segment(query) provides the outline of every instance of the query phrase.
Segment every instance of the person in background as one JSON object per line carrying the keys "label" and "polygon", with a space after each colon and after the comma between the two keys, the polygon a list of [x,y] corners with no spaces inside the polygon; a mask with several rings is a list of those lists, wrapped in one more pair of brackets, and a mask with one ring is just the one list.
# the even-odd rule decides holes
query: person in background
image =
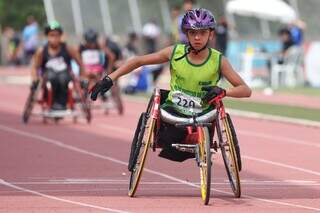
{"label": "person in background", "polygon": [[[119,44],[113,40],[109,37],[106,37],[105,42],[105,49],[109,49],[110,50],[113,57],[112,62],[111,60],[106,54],[105,61],[105,67],[108,67],[111,62],[112,64],[111,69],[111,73],[119,67],[122,63],[123,59],[122,50]],[[123,101],[122,101],[120,89],[118,82],[115,82],[113,88],[112,86],[111,92],[112,96],[116,103],[119,111],[119,114],[122,115],[124,111]]]}
{"label": "person in background", "polygon": [[294,21],[294,22],[289,25],[289,28],[293,43],[295,44],[293,45],[301,46],[303,43],[303,37],[304,31],[306,27],[306,24],[302,21],[298,19]]}
{"label": "person in background", "polygon": [[294,40],[293,42],[292,36],[289,29],[286,27],[284,27],[280,29],[278,33],[280,41],[282,45],[282,48],[279,56],[278,61],[279,64],[283,64],[284,60],[284,59],[287,55],[287,52],[290,47],[294,45]]}
{"label": "person in background", "polygon": [[188,40],[186,36],[181,27],[182,21],[185,13],[188,11],[193,9],[193,5],[195,4],[195,0],[184,0],[183,3],[183,7],[182,5],[183,10],[183,14],[180,15],[178,19],[178,23],[179,37],[180,42],[184,44],[188,44]]}
{"label": "person in background", "polygon": [[[111,73],[114,59],[114,56],[108,48],[102,48],[100,44],[98,42],[98,36],[99,38],[98,32],[92,29],[87,29],[83,36],[83,41],[78,48],[78,50],[80,54],[86,71],[85,75],[87,80],[88,80],[88,88],[92,86],[91,84],[94,84],[97,80],[101,78],[103,72]],[[106,67],[105,59],[105,55],[111,63],[108,63],[108,66]]]}
{"label": "person in background", "polygon": [[180,10],[180,6],[176,5],[177,6],[172,7],[171,12],[171,21],[172,19],[171,26],[171,42],[174,43],[178,43],[180,41],[179,30],[179,18]]}
{"label": "person in background", "polygon": [[52,86],[53,96],[52,106],[50,106],[50,110],[66,110],[67,106],[68,96],[68,83],[72,80],[71,71],[71,60],[74,59],[80,68],[80,75],[84,74],[84,67],[80,55],[76,49],[68,45],[62,41],[63,30],[61,25],[56,21],[52,21],[47,24],[44,30],[46,36],[48,41],[44,46],[37,49],[35,53],[32,61],[31,74],[32,81],[31,90],[35,89],[39,83],[40,78],[43,78],[50,82]]}
{"label": "person in background", "polygon": [[216,49],[221,52],[225,57],[228,43],[228,25],[225,17],[223,17],[218,21],[217,26],[215,31],[216,33]]}
{"label": "person in background", "polygon": [[161,30],[157,23],[155,19],[152,19],[143,26],[142,33],[146,48],[146,53],[148,54],[156,52],[157,48],[157,44],[161,31]]}
{"label": "person in background", "polygon": [[11,27],[6,27],[4,30],[4,36],[5,36],[7,40],[6,53],[6,63],[9,65],[14,65],[12,66],[20,65],[21,63],[21,40],[19,34]]}
{"label": "person in background", "polygon": [[22,32],[22,37],[24,57],[24,62],[25,64],[29,64],[32,57],[36,51],[39,43],[38,35],[39,33],[39,29],[38,24],[35,19],[32,15],[31,15],[27,17],[27,24],[24,28]]}
{"label": "person in background", "polygon": [[131,32],[129,33],[128,34],[128,40],[125,46],[125,47],[124,51],[126,56],[124,57],[126,58],[130,58],[132,56],[138,55],[138,46],[137,48],[138,37],[136,33],[135,32]]}

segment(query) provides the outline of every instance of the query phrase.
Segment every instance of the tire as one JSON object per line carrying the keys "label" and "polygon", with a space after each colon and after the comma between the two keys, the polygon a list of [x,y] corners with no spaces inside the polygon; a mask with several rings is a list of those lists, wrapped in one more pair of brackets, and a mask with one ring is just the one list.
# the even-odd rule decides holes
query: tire
{"label": "tire", "polygon": [[22,119],[23,123],[27,124],[28,122],[33,109],[35,97],[36,96],[36,92],[35,90],[31,90],[24,107],[23,112]]}
{"label": "tire", "polygon": [[200,130],[199,145],[200,166],[200,178],[201,196],[203,201],[205,205],[208,205],[211,193],[211,171],[212,163],[211,159],[210,142],[210,138],[209,131],[207,127],[201,127]]}
{"label": "tire", "polygon": [[224,119],[217,118],[216,126],[219,143],[223,159],[227,174],[231,187],[232,190],[236,198],[240,198],[241,196],[241,185],[240,180],[239,171],[236,154],[234,142],[234,140],[232,136],[231,128],[227,118],[222,118]]}
{"label": "tire", "polygon": [[81,89],[77,84],[76,82],[75,84],[76,85],[75,87],[77,92],[80,99],[81,109],[85,116],[86,120],[88,124],[91,122],[92,116],[91,111],[91,107],[89,101],[86,96],[85,93],[82,93]]}
{"label": "tire", "polygon": [[85,109],[86,115],[86,120],[89,125],[91,122],[92,116],[90,106],[89,108],[88,104],[86,104],[86,111]]}
{"label": "tire", "polygon": [[237,160],[239,172],[242,170],[242,166],[241,155],[240,148],[238,140],[235,129],[233,123],[229,114],[227,112],[226,116],[227,114],[227,119],[230,127],[231,133],[233,140],[235,148],[235,149]]}
{"label": "tire", "polygon": [[141,136],[140,132],[143,133],[144,133],[145,125],[141,125],[146,123],[146,113],[141,113],[137,126],[135,132],[133,140],[131,145],[131,149],[129,158],[128,169],[131,173],[132,172],[137,160],[137,155],[140,149],[141,145],[142,144],[137,142],[139,141],[139,142],[143,141],[139,138],[139,134],[141,138]]}
{"label": "tire", "polygon": [[143,117],[137,139],[136,146],[136,150],[135,150],[131,160],[135,163],[132,165],[132,169],[130,179],[128,196],[132,197],[135,195],[142,173],[146,159],[148,151],[149,150],[153,131],[155,124],[155,120],[150,118],[148,119],[147,120],[147,116],[143,116]]}

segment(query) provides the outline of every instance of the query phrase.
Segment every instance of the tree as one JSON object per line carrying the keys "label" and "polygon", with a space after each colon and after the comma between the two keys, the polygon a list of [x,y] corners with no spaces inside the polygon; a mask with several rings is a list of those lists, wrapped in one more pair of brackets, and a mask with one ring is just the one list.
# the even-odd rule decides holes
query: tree
{"label": "tree", "polygon": [[33,15],[41,26],[46,22],[46,16],[44,7],[43,2],[42,0],[9,0],[11,1],[5,0],[0,0],[0,15],[1,13],[0,19],[1,27],[11,26],[12,27],[17,30],[21,30],[25,25],[26,23],[26,19],[28,15]]}

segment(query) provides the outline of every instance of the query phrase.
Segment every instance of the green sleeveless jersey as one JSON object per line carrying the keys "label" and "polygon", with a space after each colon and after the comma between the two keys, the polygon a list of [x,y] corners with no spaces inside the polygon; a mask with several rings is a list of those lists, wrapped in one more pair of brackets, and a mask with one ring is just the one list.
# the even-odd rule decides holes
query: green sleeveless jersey
{"label": "green sleeveless jersey", "polygon": [[170,91],[167,99],[164,106],[169,105],[173,106],[177,111],[183,114],[188,115],[192,115],[192,113],[200,113],[209,108],[209,106],[201,104],[201,98],[205,95],[205,91],[201,90],[203,86],[216,86],[220,78],[220,69],[221,53],[215,50],[216,49],[209,48],[209,54],[206,60],[201,64],[193,64],[189,61],[187,56],[179,60],[174,60],[185,54],[187,46],[183,44],[177,44],[174,48],[171,58],[170,63],[170,71],[171,75],[170,86]]}

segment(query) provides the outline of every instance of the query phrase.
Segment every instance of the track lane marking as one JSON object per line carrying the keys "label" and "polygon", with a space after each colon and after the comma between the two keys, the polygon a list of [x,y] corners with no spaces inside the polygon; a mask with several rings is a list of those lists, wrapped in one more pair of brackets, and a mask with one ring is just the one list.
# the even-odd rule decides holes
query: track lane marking
{"label": "track lane marking", "polygon": [[259,162],[276,166],[290,169],[302,172],[307,173],[318,176],[320,176],[320,172],[315,171],[298,167],[297,167],[290,165],[277,162],[272,161],[259,158],[249,156],[245,155],[242,155],[243,158],[254,161]]}
{"label": "track lane marking", "polygon": [[[102,180],[98,181],[86,179],[82,180],[76,180],[64,179],[58,180],[36,181],[10,181],[11,184],[18,185],[92,185],[90,184],[99,185],[128,185],[128,181],[126,177],[126,180]],[[241,182],[242,185],[273,186],[320,186],[320,182],[315,181],[295,180],[248,180],[242,179]],[[182,183],[165,181],[140,181],[139,185],[140,184],[149,185],[182,185]],[[211,183],[213,185],[230,185],[229,180],[223,180],[223,181]],[[200,182],[189,182],[195,184],[200,185]]]}
{"label": "track lane marking", "polygon": [[320,148],[320,144],[315,142],[305,142],[301,140],[298,140],[296,139],[283,136],[278,136],[274,137],[273,135],[262,133],[255,133],[243,130],[237,130],[237,133],[244,135],[255,137],[263,138],[265,139],[269,139],[269,142],[278,141],[294,144],[296,144],[310,146],[317,148]]}
{"label": "track lane marking", "polygon": [[[19,135],[27,136],[28,137],[37,139],[46,143],[52,144],[62,148],[67,149],[84,154],[103,159],[126,166],[127,166],[127,163],[123,161],[110,157],[99,154],[92,152],[66,144],[60,141],[52,139],[42,136],[24,131],[11,128],[0,124],[0,129],[4,131],[5,131]],[[320,208],[316,208],[308,206],[304,206],[302,205],[283,202],[267,199],[265,199],[248,195],[242,195],[242,197],[248,198],[269,203],[292,207],[305,209],[319,211],[320,213]],[[148,173],[163,177],[170,180],[185,184],[186,185],[197,188],[200,188],[200,186],[196,184],[188,182],[184,180],[171,176],[167,174],[155,171],[145,168],[144,167],[144,171],[148,172]],[[212,192],[213,191],[219,192],[223,194],[233,195],[233,193],[215,189],[212,188]]]}
{"label": "track lane marking", "polygon": [[32,190],[17,186],[6,181],[2,179],[0,179],[0,184],[1,184],[14,189],[32,194],[42,197],[66,203],[68,203],[80,206],[92,208],[106,211],[116,213],[128,213],[130,212],[115,209],[99,206],[85,203],[81,202],[74,201],[61,198],[54,196],[49,195],[36,191]]}

